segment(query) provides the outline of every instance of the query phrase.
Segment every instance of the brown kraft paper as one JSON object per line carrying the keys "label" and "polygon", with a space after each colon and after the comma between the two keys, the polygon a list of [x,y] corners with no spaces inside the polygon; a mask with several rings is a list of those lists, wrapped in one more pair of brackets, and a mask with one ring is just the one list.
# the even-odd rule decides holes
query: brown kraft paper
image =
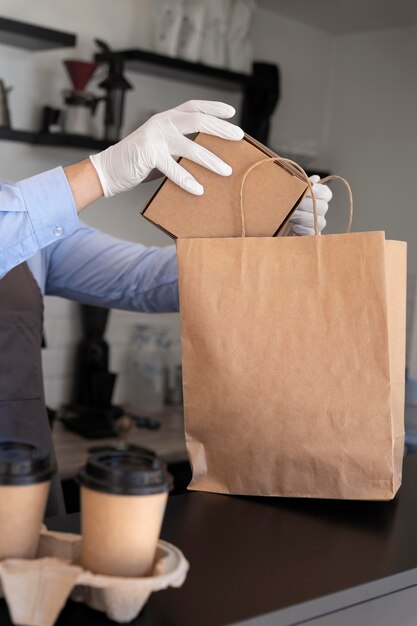
{"label": "brown kraft paper", "polygon": [[405,350],[406,243],[386,240],[384,232],[363,232],[350,234],[281,238],[177,239],[182,341],[186,441],[193,472],[190,489],[231,494],[377,500],[392,499],[400,485],[402,472]]}
{"label": "brown kraft paper", "polygon": [[[247,135],[243,140],[235,142],[200,133],[194,141],[217,155],[230,165],[233,170],[231,176],[220,176],[197,164],[184,158],[179,163],[196,178],[204,187],[204,194],[198,197],[185,191],[168,179],[164,181],[142,212],[143,216],[174,238],[211,237],[231,237],[240,235],[241,228],[239,214],[239,193],[245,171],[263,158],[275,156],[273,152]],[[300,176],[299,172],[290,164],[278,162],[274,159],[268,159],[262,168],[258,168],[247,181],[245,188],[246,236],[271,236],[282,233],[288,219],[306,192],[307,184]]]}
{"label": "brown kraft paper", "polygon": [[152,569],[168,496],[168,492],[137,496],[104,493],[81,486],[82,547],[81,562],[84,568],[94,573],[115,576],[135,577],[148,575]]}
{"label": "brown kraft paper", "polygon": [[97,575],[83,569],[79,563],[81,551],[81,536],[69,533],[60,533],[43,529],[38,537],[38,551],[35,559],[7,559],[0,562],[0,598],[4,596],[13,623],[28,626],[53,626],[70,595],[73,600],[84,603],[93,609],[104,612],[109,619],[122,623],[129,622],[137,616],[152,593],[168,587],[179,587],[184,583],[189,567],[188,563],[180,550],[167,542],[158,541],[154,564],[150,575],[145,577],[121,577]]}
{"label": "brown kraft paper", "polygon": [[50,480],[27,485],[0,485],[0,560],[7,558],[33,558],[37,549],[41,525],[45,510],[50,484]]}

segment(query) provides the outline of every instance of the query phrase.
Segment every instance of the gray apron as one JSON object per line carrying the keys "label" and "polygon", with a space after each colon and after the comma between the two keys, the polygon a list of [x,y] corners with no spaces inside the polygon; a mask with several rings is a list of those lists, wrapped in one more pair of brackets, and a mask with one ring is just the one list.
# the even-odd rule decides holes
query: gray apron
{"label": "gray apron", "polygon": [[[0,280],[0,438],[18,438],[41,445],[55,458],[51,433],[46,411],[43,386],[41,353],[43,318],[43,299],[38,285],[25,262],[13,269]],[[52,483],[46,512],[46,516],[65,514],[65,509],[60,481],[56,473]]]}

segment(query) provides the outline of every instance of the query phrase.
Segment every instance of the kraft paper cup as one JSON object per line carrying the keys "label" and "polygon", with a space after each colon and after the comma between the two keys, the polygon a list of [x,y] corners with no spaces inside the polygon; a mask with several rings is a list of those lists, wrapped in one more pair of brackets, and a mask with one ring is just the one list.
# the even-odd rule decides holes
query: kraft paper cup
{"label": "kraft paper cup", "polygon": [[172,477],[167,473],[165,463],[153,456],[130,451],[110,451],[90,456],[85,467],[78,476],[81,487],[81,514],[82,536],[81,563],[84,568],[94,573],[112,576],[137,577],[150,575],[152,571],[159,537],[169,491],[172,485]]}
{"label": "kraft paper cup", "polygon": [[8,558],[35,558],[41,526],[45,510],[51,479],[55,469],[49,454],[42,448],[27,442],[15,440],[0,440],[0,560]]}

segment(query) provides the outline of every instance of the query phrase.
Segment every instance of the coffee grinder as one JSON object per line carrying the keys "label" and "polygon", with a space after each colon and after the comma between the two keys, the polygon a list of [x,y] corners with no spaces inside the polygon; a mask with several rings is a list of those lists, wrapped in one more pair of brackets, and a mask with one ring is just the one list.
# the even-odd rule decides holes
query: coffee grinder
{"label": "coffee grinder", "polygon": [[9,108],[8,103],[8,94],[12,88],[10,87],[5,87],[3,80],[0,80],[0,128],[10,128],[11,124]]}
{"label": "coffee grinder", "polygon": [[95,136],[94,115],[98,104],[103,98],[93,93],[86,91],[87,85],[99,65],[94,62],[79,60],[64,60],[64,64],[72,84],[72,89],[64,90],[65,116],[65,129],[66,133],[80,135]]}
{"label": "coffee grinder", "polygon": [[95,42],[103,54],[103,61],[108,64],[108,72],[107,76],[98,86],[106,91],[105,102],[105,127],[104,138],[109,141],[115,142],[120,140],[123,122],[126,91],[133,89],[133,87],[123,74],[124,70],[124,61],[122,55],[112,51],[106,42],[96,38]]}
{"label": "coffee grinder", "polygon": [[115,420],[124,414],[121,407],[115,406],[111,402],[115,383],[117,375],[109,371],[109,348],[104,336],[109,313],[109,309],[87,305],[81,305],[81,313],[83,336],[79,342],[76,353],[73,395],[72,403],[61,411],[61,419],[68,428],[87,438],[100,438],[113,437],[117,434],[114,425]]}

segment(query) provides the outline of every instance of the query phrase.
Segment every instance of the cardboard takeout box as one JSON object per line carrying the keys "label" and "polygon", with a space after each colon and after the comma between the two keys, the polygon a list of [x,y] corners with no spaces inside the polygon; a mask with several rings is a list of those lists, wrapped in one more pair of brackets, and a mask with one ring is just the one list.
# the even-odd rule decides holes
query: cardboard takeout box
{"label": "cardboard takeout box", "polygon": [[[241,235],[240,198],[240,190],[243,177],[251,165],[263,159],[278,155],[247,135],[240,141],[230,141],[199,133],[195,141],[220,157],[234,169],[230,177],[225,177],[215,174],[185,158],[180,159],[181,165],[193,175],[204,187],[204,196],[195,196],[185,191],[168,179],[164,181],[143,210],[142,215],[172,237],[177,238],[237,237]],[[303,197],[307,189],[307,185],[298,172],[290,166],[270,161],[252,171],[246,180],[244,190],[244,208],[246,227],[246,236],[273,236],[278,235],[291,214]]]}

